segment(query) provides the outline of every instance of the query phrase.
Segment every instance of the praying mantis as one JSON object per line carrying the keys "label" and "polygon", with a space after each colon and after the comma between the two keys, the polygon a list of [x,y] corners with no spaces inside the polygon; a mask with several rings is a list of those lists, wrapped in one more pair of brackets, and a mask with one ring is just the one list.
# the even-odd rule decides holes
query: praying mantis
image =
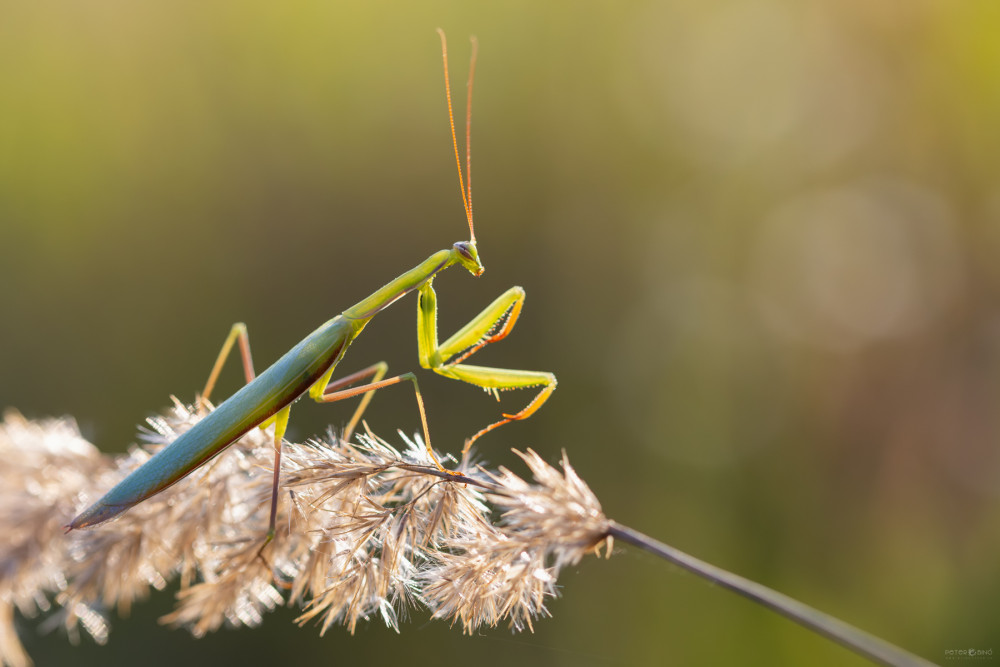
{"label": "praying mantis", "polygon": [[[510,421],[526,419],[541,407],[556,388],[556,376],[548,372],[491,368],[464,364],[466,359],[486,345],[504,339],[515,325],[526,297],[522,287],[511,287],[447,340],[439,344],[437,325],[437,303],[432,281],[439,273],[456,264],[478,277],[485,271],[476,247],[471,201],[471,99],[476,57],[475,39],[470,63],[466,120],[466,169],[463,177],[453,114],[445,33],[439,29],[451,134],[470,237],[436,253],[313,331],[259,376],[254,373],[247,329],[241,322],[233,326],[214,365],[200,398],[206,403],[230,351],[238,341],[247,384],[125,478],[68,524],[67,530],[91,527],[109,520],[167,488],[206,463],[255,427],[274,427],[274,466],[268,540],[273,537],[276,523],[282,440],[287,426],[292,403],[307,394],[314,402],[329,403],[360,395],[364,396],[343,433],[348,440],[375,390],[408,381],[413,384],[428,453],[441,472],[448,472],[437,459],[431,447],[426,414],[416,376],[411,372],[383,380],[388,368],[383,361],[337,380],[330,380],[349,346],[377,314],[413,290],[418,292],[417,327],[419,365],[446,377],[470,383],[496,395],[503,390],[540,387],[533,399],[520,412],[506,414],[465,441],[463,456],[480,436]],[[367,378],[368,384],[351,386]]]}

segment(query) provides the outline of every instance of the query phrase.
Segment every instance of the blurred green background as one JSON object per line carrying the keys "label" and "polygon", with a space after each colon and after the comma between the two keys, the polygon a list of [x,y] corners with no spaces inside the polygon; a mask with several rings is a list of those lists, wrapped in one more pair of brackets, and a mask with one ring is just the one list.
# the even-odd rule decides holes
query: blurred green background
{"label": "blurred green background", "polygon": [[[467,236],[447,129],[436,27],[449,31],[458,104],[462,105],[470,33],[481,41],[473,127],[474,197],[484,277],[448,272],[437,281],[443,332],[450,333],[511,284],[524,285],[530,298],[514,335],[477,356],[477,363],[554,371],[561,385],[542,412],[481,440],[482,457],[523,470],[507,449],[533,447],[554,462],[563,448],[612,517],[728,569],[766,584],[936,661],[958,647],[1000,650],[996,619],[1000,605],[1000,268],[1000,5],[992,1],[743,0],[728,2],[211,2],[4,2],[0,24],[0,406],[15,406],[31,417],[72,414],[93,443],[118,452],[134,441],[135,426],[176,396],[192,400],[233,321],[246,321],[260,369],[321,323],[431,253]],[[154,622],[172,603],[165,592],[115,624],[106,648],[38,634],[29,622],[23,635],[38,664],[278,664],[460,662],[479,665],[861,664],[853,655],[769,613],[632,549],[619,547],[610,561],[587,560],[560,580],[564,593],[532,635],[495,630],[469,638],[418,611],[398,636],[374,622],[355,635],[295,628],[290,610],[273,614],[257,630],[224,631],[198,642]],[[436,446],[450,451],[498,412],[480,390],[421,375]],[[416,367],[414,298],[380,315],[348,353],[345,372],[384,358],[399,373]],[[380,392],[367,418],[383,436],[419,427],[410,391]],[[299,404],[290,434],[304,438],[347,420],[351,407]],[[240,375],[235,364],[225,372],[224,392],[236,388]],[[529,396],[506,393],[504,407],[518,408]]]}

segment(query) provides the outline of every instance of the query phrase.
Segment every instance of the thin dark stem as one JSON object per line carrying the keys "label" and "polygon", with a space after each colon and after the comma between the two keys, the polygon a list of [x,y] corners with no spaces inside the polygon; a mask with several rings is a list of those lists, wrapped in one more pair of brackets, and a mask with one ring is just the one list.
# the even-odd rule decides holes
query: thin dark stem
{"label": "thin dark stem", "polygon": [[494,486],[481,480],[456,473],[448,471],[442,471],[429,466],[417,464],[398,463],[391,466],[404,470],[425,475],[435,476],[448,481],[464,484],[468,484],[492,491],[495,490]]}
{"label": "thin dark stem", "polygon": [[766,607],[807,628],[879,664],[894,666],[929,666],[930,662],[778,592],[740,576],[712,565],[618,523],[612,522],[608,534],[614,538],[653,553],[690,572]]}

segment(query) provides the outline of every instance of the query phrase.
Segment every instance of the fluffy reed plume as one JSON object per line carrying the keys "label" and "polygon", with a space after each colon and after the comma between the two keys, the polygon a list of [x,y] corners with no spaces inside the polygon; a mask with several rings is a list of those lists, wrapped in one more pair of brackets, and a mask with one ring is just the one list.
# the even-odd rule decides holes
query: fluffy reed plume
{"label": "fluffy reed plume", "polygon": [[402,453],[369,432],[354,444],[331,437],[327,441],[285,444],[277,532],[272,543],[264,545],[270,500],[273,451],[270,436],[255,429],[203,468],[112,522],[91,530],[64,533],[63,526],[81,509],[201,418],[195,410],[176,401],[172,410],[149,421],[151,429],[142,434],[144,445],[119,458],[104,457],[81,437],[71,419],[30,422],[11,412],[0,426],[0,532],[8,538],[0,547],[0,662],[17,667],[31,664],[13,629],[14,609],[28,617],[48,612],[75,639],[81,627],[99,643],[108,640],[107,615],[114,607],[126,612],[133,603],[178,575],[181,583],[176,610],[163,620],[201,636],[225,624],[255,626],[274,607],[290,603],[304,608],[298,623],[316,622],[323,632],[336,623],[353,632],[359,621],[378,617],[398,631],[401,615],[419,605],[468,632],[505,622],[515,630],[532,627],[533,619],[543,615],[561,569],[610,545],[613,538],[634,544],[769,607],[883,664],[920,664],[920,659],[777,593],[671,549],[606,518],[596,497],[563,457],[561,470],[548,465],[535,452],[519,453],[535,478],[531,484],[509,470],[487,471],[463,461],[456,476],[438,472],[421,443],[408,440]]}

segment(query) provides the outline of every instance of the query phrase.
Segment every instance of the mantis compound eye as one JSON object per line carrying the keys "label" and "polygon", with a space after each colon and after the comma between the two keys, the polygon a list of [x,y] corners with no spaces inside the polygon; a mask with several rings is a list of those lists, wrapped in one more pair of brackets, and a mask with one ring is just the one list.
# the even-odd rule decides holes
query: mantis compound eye
{"label": "mantis compound eye", "polygon": [[459,242],[454,244],[454,248],[466,259],[470,261],[475,261],[470,244],[466,242]]}

